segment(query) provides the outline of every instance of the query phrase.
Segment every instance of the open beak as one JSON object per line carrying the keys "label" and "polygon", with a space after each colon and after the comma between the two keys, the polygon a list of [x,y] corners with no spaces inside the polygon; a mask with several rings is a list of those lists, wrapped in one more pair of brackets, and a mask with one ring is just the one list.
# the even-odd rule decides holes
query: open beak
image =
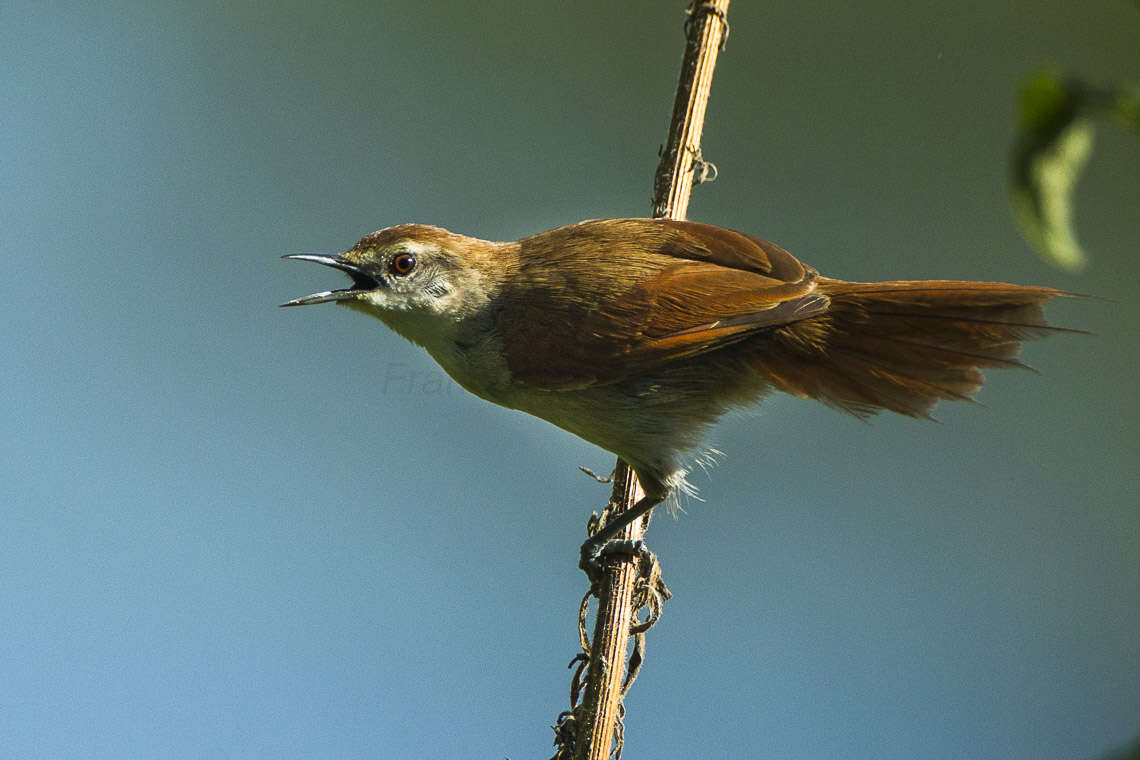
{"label": "open beak", "polygon": [[316,262],[345,272],[352,280],[352,286],[348,288],[320,292],[294,299],[279,305],[285,307],[350,300],[365,292],[376,289],[380,285],[374,278],[355,265],[345,261],[338,256],[332,256],[320,254],[291,254],[282,257],[288,259]]}

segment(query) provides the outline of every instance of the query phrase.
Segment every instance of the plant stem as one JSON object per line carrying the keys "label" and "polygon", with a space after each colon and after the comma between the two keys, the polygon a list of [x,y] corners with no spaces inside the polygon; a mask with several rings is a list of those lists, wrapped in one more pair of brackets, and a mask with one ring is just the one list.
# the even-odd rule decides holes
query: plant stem
{"label": "plant stem", "polygon": [[[687,40],[668,138],[654,181],[654,217],[684,220],[694,180],[694,164],[700,157],[700,142],[715,63],[727,30],[726,13],[730,0],[712,0],[708,2],[694,1],[688,10]],[[576,742],[575,760],[605,760],[611,756],[616,723],[621,709],[630,628],[636,611],[632,599],[640,565],[636,557],[616,556],[607,561],[605,574],[598,590],[599,604],[583,701],[584,715]],[[643,494],[635,476],[626,463],[618,459],[612,498],[614,516],[631,507]],[[626,527],[617,538],[640,539],[648,525],[650,514]]]}

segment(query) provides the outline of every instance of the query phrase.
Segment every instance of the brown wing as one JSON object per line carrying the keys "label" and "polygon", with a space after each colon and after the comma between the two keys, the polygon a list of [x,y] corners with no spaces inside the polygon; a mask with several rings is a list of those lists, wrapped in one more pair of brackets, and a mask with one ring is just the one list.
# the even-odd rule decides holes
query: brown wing
{"label": "brown wing", "polygon": [[497,326],[503,338],[508,363],[515,381],[552,389],[580,387],[636,376],[662,364],[722,348],[761,331],[820,314],[828,308],[828,296],[815,292],[816,273],[778,246],[744,234],[704,224],[666,220],[626,219],[593,221],[554,230],[520,241],[518,272],[501,295]]}

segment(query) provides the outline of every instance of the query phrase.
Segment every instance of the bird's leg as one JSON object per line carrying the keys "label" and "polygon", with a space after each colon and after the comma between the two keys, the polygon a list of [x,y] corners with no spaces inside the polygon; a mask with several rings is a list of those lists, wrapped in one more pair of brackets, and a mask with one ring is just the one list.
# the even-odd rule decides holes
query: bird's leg
{"label": "bird's leg", "polygon": [[628,540],[619,540],[614,538],[621,530],[640,518],[663,501],[665,497],[661,495],[646,495],[636,502],[626,511],[604,525],[581,545],[579,567],[585,572],[592,583],[597,581],[601,576],[605,557],[614,554],[624,554],[641,555],[649,552],[642,539]]}

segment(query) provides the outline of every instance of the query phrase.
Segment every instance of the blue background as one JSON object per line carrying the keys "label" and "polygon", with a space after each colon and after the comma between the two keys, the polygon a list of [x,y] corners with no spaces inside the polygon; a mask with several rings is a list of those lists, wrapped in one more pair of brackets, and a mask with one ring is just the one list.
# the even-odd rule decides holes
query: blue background
{"label": "blue background", "polygon": [[[375,228],[415,220],[498,240],[592,217],[646,215],[657,145],[664,140],[682,49],[682,3],[32,2],[9,0],[0,11],[0,248],[0,390],[0,756],[16,758],[549,757],[553,719],[564,708],[582,578],[574,565],[586,518],[609,494],[575,469],[609,470],[613,457],[539,421],[485,404],[451,385],[425,354],[372,321],[333,307],[279,310],[280,301],[342,283],[335,273],[277,258],[286,252],[339,252]],[[964,278],[1044,283],[1104,298],[1055,304],[1053,321],[1096,333],[1031,344],[1025,356],[1041,373],[992,372],[980,406],[940,406],[938,425],[885,416],[866,424],[787,396],[721,422],[711,442],[727,453],[678,520],[658,515],[650,535],[675,596],[650,638],[647,665],[628,700],[627,757],[1089,758],[1140,733],[1140,504],[1137,324],[1140,142],[1114,128],[1103,129],[1077,197],[1080,231],[1094,265],[1080,277],[1048,268],[1016,237],[1004,190],[1017,84],[1026,71],[1047,63],[1101,82],[1140,81],[1140,10],[1127,2],[737,3],[714,85],[703,149],[721,178],[696,190],[689,217],[771,238],[829,275],[851,279]]]}

